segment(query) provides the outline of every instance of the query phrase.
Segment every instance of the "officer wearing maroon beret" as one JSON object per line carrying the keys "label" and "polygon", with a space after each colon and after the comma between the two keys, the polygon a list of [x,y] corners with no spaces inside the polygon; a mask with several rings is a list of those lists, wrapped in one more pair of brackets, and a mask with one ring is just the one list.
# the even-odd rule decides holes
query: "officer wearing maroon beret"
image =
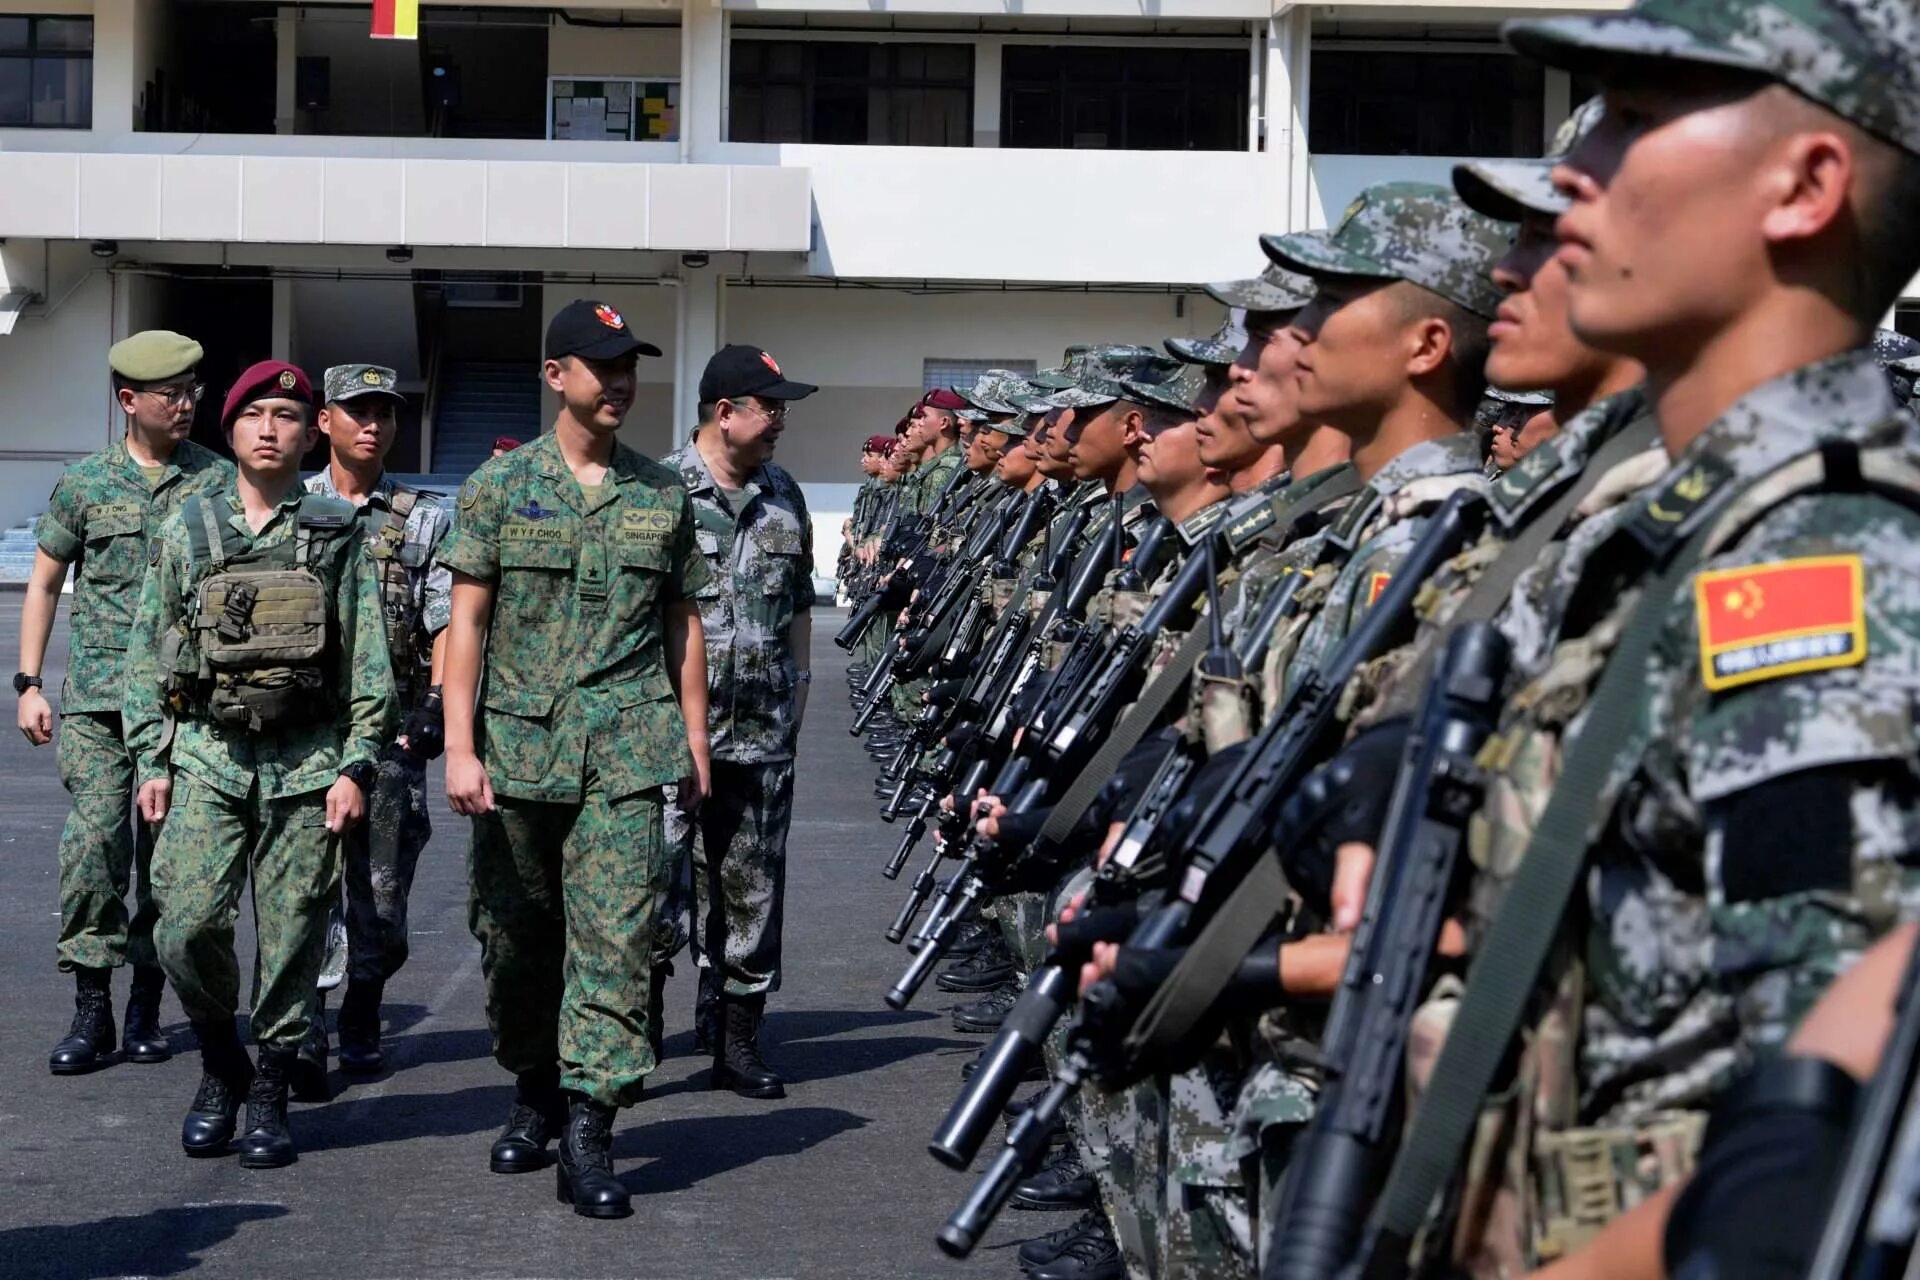
{"label": "officer wearing maroon beret", "polygon": [[[221,420],[238,472],[223,488],[189,496],[158,532],[130,638],[123,715],[136,768],[140,815],[159,828],[152,874],[160,911],[154,945],[202,1046],[203,1076],[183,1124],[182,1147],[190,1157],[224,1156],[234,1139],[240,1102],[248,1103],[238,1145],[243,1168],[277,1168],[295,1159],[286,1115],[290,1071],[311,1019],[329,905],[340,895],[340,834],[362,819],[378,753],[396,729],[396,700],[373,561],[363,554],[353,506],[337,498],[303,492],[299,459],[316,441],[312,387],[300,368],[271,360],[246,369],[224,399]],[[259,937],[250,1027],[259,1047],[257,1067],[249,1063],[234,1022],[241,988],[232,927],[244,892],[252,902]]]}

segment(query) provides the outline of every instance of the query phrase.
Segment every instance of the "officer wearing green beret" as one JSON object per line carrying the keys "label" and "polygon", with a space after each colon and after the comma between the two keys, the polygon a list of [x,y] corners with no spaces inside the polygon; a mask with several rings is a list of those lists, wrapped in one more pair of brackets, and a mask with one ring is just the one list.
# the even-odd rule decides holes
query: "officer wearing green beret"
{"label": "officer wearing green beret", "polygon": [[[347,990],[338,1014],[341,1070],[366,1073],[382,1068],[378,1016],[385,986],[407,959],[407,900],[420,852],[432,834],[425,798],[425,765],[443,750],[443,727],[439,674],[451,593],[450,573],[436,562],[438,547],[451,526],[448,511],[435,494],[398,484],[383,469],[397,431],[397,408],[404,403],[394,370],[366,363],[330,367],[325,373],[318,427],[328,443],[328,464],[305,482],[306,491],[353,503],[379,583],[396,692],[407,718],[400,734],[381,752],[366,824],[351,829],[344,843],[346,964]],[[324,1098],[328,1048],[323,1005],[328,979],[323,970],[321,1005],[301,1051],[295,1096]]]}
{"label": "officer wearing green beret", "polygon": [[60,708],[59,769],[74,803],[59,844],[60,898],[59,968],[76,975],[76,1015],[66,1037],[54,1048],[49,1065],[54,1074],[80,1074],[106,1064],[117,1045],[110,990],[110,970],[132,962],[134,973],[125,1019],[125,1060],[153,1064],[171,1056],[157,1016],[164,981],[151,936],[156,914],[149,881],[152,839],[143,823],[130,824],[135,774],[121,719],[122,666],[138,589],[147,565],[150,538],[186,495],[229,483],[233,465],[187,439],[203,388],[194,377],[202,346],[178,333],[149,330],[117,343],[109,353],[115,399],[126,422],[123,438],[73,464],[63,473],[37,526],[37,551],[21,614],[17,723],[31,744],[44,745],[53,737],[53,713],[41,689],[42,662],[64,582],[72,570],[71,653]]}
{"label": "officer wearing green beret", "polygon": [[[200,1040],[204,1075],[181,1129],[188,1156],[221,1156],[233,1140],[240,1096],[249,1103],[239,1162],[247,1168],[277,1168],[295,1159],[285,1112],[295,1057],[312,1015],[329,903],[339,896],[341,835],[363,817],[378,755],[393,733],[394,696],[376,581],[350,503],[301,490],[298,461],[315,440],[311,386],[296,367],[269,360],[246,370],[227,395],[221,418],[238,463],[238,476],[218,490],[192,495],[160,529],[133,626],[124,696],[127,738],[136,762],[141,813],[160,830],[152,865],[159,910],[154,944]],[[258,938],[250,1029],[259,1044],[258,1073],[248,1064],[233,1021],[241,990],[233,931],[243,891],[250,895]]]}

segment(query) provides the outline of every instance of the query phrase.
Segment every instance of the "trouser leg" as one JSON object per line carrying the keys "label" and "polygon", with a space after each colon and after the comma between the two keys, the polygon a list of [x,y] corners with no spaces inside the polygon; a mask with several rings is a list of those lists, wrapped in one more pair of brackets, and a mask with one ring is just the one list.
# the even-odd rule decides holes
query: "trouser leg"
{"label": "trouser leg", "polygon": [[168,816],[160,829],[152,864],[155,893],[161,908],[154,935],[158,958],[189,1019],[200,1024],[232,1019],[239,1004],[239,973],[234,947],[234,929],[255,833],[250,800],[233,798],[186,775],[175,774]]}
{"label": "trouser leg", "polygon": [[[58,845],[60,930],[57,947],[59,969],[69,972],[77,968],[112,968],[126,963],[155,964],[151,936],[154,913],[148,879],[151,869],[152,835],[134,815],[135,770],[121,735],[121,717],[116,713],[74,713],[61,716],[56,755],[61,780],[73,802]],[[134,912],[129,912],[128,899],[135,871],[139,876]]]}
{"label": "trouser leg", "polygon": [[296,1050],[306,1035],[316,1005],[315,988],[325,956],[325,939],[330,908],[340,897],[340,840],[326,828],[325,790],[318,790],[291,797],[256,802],[257,834],[252,851],[253,904],[258,942],[258,986],[252,1009],[253,1038],[264,1047]]}
{"label": "trouser leg", "polygon": [[744,764],[717,760],[713,765],[714,792],[697,817],[699,832],[692,855],[700,965],[721,970],[724,994],[734,996],[760,995],[779,988],[787,838],[791,822],[794,763]]}
{"label": "trouser leg", "polygon": [[560,886],[561,849],[580,813],[578,806],[497,797],[494,811],[473,817],[469,862],[470,884],[469,925],[481,947],[487,1014],[496,1062],[514,1074],[554,1070],[559,1060],[558,1026],[563,990],[563,958],[566,936]]}
{"label": "trouser leg", "polygon": [[431,836],[431,821],[426,808],[425,765],[395,746],[390,748],[379,763],[376,784],[369,801],[367,820],[349,832],[345,844],[346,878],[346,916],[349,944],[349,978],[356,982],[382,982],[397,973],[408,957],[408,901],[419,855]]}

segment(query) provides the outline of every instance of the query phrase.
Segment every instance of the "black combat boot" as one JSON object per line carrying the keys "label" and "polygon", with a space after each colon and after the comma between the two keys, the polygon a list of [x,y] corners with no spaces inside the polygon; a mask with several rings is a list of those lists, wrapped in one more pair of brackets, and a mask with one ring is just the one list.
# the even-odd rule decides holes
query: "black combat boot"
{"label": "black combat boot", "polygon": [[259,1051],[257,1069],[247,1095],[246,1129],[238,1141],[240,1167],[250,1169],[280,1168],[293,1163],[296,1157],[287,1118],[290,1081],[298,1056],[298,1050],[262,1046]]}
{"label": "black combat boot", "polygon": [[954,1030],[974,1034],[992,1034],[997,1032],[1021,994],[1019,987],[1011,982],[984,995],[979,1001],[955,1007],[950,1016]]}
{"label": "black combat boot", "polygon": [[84,1074],[105,1066],[118,1045],[111,1006],[111,969],[82,967],[75,970],[75,1014],[66,1037],[55,1046],[49,1058],[49,1070],[55,1075]]}
{"label": "black combat boot", "polygon": [[951,966],[936,976],[934,981],[937,989],[952,993],[984,993],[1004,986],[1014,975],[1015,967],[1013,955],[1004,941],[996,937],[987,941],[971,956]]}
{"label": "black combat boot", "polygon": [[698,984],[695,1011],[695,1054],[713,1055],[720,1041],[719,1020],[719,988],[715,970],[709,966],[697,970]]}
{"label": "black combat boot", "polygon": [[561,1142],[557,1172],[557,1198],[572,1205],[576,1214],[596,1218],[623,1218],[631,1214],[630,1195],[613,1175],[611,1157],[611,1137],[616,1108],[599,1104],[577,1093],[568,1093],[569,1107]]}
{"label": "black combat boot", "polygon": [[159,1010],[165,980],[163,970],[155,966],[135,965],[133,969],[132,983],[125,1014],[123,1048],[125,1059],[130,1062],[150,1064],[168,1061],[172,1055],[170,1043],[160,1029]]}
{"label": "black combat boot", "polygon": [[1027,1273],[1031,1280],[1125,1280],[1126,1270],[1117,1245],[1103,1218],[1093,1225],[1094,1229],[1077,1235],[1067,1242],[1053,1259],[1030,1268]]}
{"label": "black combat boot", "polygon": [[716,1052],[710,1088],[729,1089],[740,1096],[759,1099],[785,1098],[784,1080],[762,1059],[758,1038],[765,1002],[765,996],[736,997],[728,996],[720,1001],[721,1044]]}
{"label": "black combat boot", "polygon": [[350,980],[337,1017],[338,1059],[341,1072],[363,1074],[379,1072],[385,1064],[380,1042],[380,1013],[384,983],[378,980]]}
{"label": "black combat boot", "polygon": [[327,1078],[328,1064],[331,1048],[326,1025],[326,990],[316,991],[315,1006],[307,1034],[295,1052],[288,1075],[291,1098],[304,1102],[323,1102],[329,1100],[330,1094]]}
{"label": "black combat boot", "polygon": [[1049,1211],[1090,1208],[1096,1204],[1098,1191],[1095,1179],[1086,1171],[1076,1146],[1069,1142],[1038,1172],[1016,1187],[1009,1202],[1012,1207],[1025,1210]]}
{"label": "black combat boot", "polygon": [[235,1134],[236,1120],[242,1100],[246,1097],[255,1073],[242,1045],[232,1018],[220,1022],[192,1024],[200,1046],[203,1068],[202,1080],[183,1122],[181,1144],[186,1154],[193,1157],[224,1156]]}
{"label": "black combat boot", "polygon": [[1074,1242],[1085,1236],[1097,1237],[1106,1234],[1107,1228],[1102,1211],[1096,1208],[1087,1210],[1073,1222],[1055,1231],[1025,1242],[1019,1248],[1017,1256],[1020,1265],[1025,1272],[1051,1263],[1061,1257]]}
{"label": "black combat boot", "polygon": [[490,1153],[490,1169],[497,1174],[517,1174],[535,1171],[547,1165],[547,1145],[566,1125],[565,1101],[558,1087],[558,1067],[541,1071],[523,1072],[517,1076],[515,1101],[505,1128],[493,1144]]}

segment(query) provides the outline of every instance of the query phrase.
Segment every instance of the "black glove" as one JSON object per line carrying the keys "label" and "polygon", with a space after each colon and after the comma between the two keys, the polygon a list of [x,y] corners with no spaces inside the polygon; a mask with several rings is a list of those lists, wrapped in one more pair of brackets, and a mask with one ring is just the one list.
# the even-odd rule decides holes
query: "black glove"
{"label": "black glove", "polygon": [[427,690],[406,720],[401,734],[407,739],[409,752],[422,761],[430,761],[440,756],[445,749],[443,701],[441,687],[436,685]]}
{"label": "black glove", "polygon": [[1411,722],[1401,717],[1373,726],[1358,736],[1334,758],[1308,775],[1280,811],[1273,834],[1290,885],[1322,916],[1331,912],[1330,897],[1337,850],[1343,843],[1358,842],[1378,846]]}
{"label": "black glove", "polygon": [[1136,900],[1113,905],[1087,908],[1078,911],[1072,921],[1056,922],[1054,952],[1062,958],[1088,958],[1096,942],[1123,942],[1140,923],[1140,903]]}

